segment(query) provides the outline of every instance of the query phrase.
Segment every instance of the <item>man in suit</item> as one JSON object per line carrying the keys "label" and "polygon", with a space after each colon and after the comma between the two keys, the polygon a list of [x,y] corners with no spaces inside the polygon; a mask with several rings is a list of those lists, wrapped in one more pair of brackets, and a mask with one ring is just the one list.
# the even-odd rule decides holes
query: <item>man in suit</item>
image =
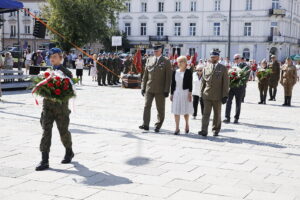
{"label": "man in suit", "polygon": [[269,64],[268,68],[272,70],[272,72],[270,76],[269,83],[269,91],[270,97],[269,101],[276,101],[276,97],[278,84],[280,79],[280,63],[277,61],[276,56],[277,55],[272,55],[271,58],[272,62]]}
{"label": "man in suit", "polygon": [[162,46],[154,46],[154,55],[147,60],[145,70],[143,77],[142,86],[142,90],[141,92],[144,97],[145,95],[145,103],[143,119],[143,124],[138,128],[145,130],[149,130],[150,117],[151,113],[151,107],[154,98],[155,100],[158,113],[158,119],[155,125],[155,132],[159,132],[164,120],[165,116],[165,100],[169,95],[171,80],[172,73],[171,64],[169,60],[162,55]]}
{"label": "man in suit", "polygon": [[214,49],[211,53],[211,62],[204,68],[203,73],[200,89],[201,97],[204,102],[204,111],[202,121],[202,130],[197,133],[205,137],[208,135],[208,129],[210,117],[212,109],[214,110],[213,128],[212,126],[213,136],[218,136],[221,129],[221,110],[222,104],[226,104],[228,97],[229,83],[228,72],[227,68],[223,64],[218,63],[219,59],[219,51]]}

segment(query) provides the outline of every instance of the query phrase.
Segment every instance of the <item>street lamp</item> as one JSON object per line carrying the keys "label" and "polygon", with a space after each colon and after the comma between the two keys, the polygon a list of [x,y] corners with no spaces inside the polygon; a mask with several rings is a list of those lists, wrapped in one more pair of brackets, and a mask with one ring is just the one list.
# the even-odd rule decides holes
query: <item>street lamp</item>
{"label": "street lamp", "polygon": [[228,52],[227,54],[230,61],[231,58],[231,23],[232,7],[232,0],[229,0],[230,4],[229,2],[229,20],[228,35]]}

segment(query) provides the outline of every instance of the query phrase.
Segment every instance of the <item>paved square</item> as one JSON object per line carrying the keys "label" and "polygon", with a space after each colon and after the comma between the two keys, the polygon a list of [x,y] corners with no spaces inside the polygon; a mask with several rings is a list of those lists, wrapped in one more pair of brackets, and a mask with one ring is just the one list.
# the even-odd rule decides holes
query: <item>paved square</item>
{"label": "paved square", "polygon": [[[74,109],[72,113],[70,129],[73,139],[75,155],[73,162],[67,165],[59,164],[64,154],[64,149],[60,141],[58,132],[54,126],[50,159],[50,170],[39,172],[33,171],[40,159],[39,144],[42,131],[39,122],[41,106],[36,106],[30,91],[4,92],[4,102],[0,102],[0,200],[16,199],[20,200],[54,200],[83,199],[92,200],[96,199],[111,200],[184,200],[236,200],[240,199],[251,200],[300,200],[300,194],[300,83],[296,85],[291,108],[282,107],[283,97],[283,91],[280,85],[277,101],[262,105],[257,104],[259,96],[256,82],[249,82],[247,90],[246,102],[242,106],[240,125],[224,124],[220,137],[216,138],[209,136],[206,140],[196,134],[201,128],[201,117],[196,120],[191,120],[190,128],[192,133],[178,136],[173,135],[175,124],[170,109],[170,100],[167,101],[166,119],[161,134],[155,134],[153,128],[148,132],[142,132],[137,127],[141,125],[144,100],[140,94],[140,90],[123,89],[118,87],[98,87],[95,82],[91,82],[89,77],[85,77],[84,86],[77,87],[78,96],[74,103],[70,102],[70,107]],[[152,126],[155,122],[156,111],[153,106],[152,119]]]}

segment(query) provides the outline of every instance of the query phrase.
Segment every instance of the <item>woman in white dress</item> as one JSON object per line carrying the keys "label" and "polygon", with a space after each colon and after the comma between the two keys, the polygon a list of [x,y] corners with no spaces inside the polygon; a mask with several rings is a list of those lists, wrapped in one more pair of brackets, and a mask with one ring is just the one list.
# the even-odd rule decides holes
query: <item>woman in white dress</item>
{"label": "woman in white dress", "polygon": [[92,81],[97,81],[97,62],[94,60],[97,60],[97,55],[95,54],[94,53],[91,67],[90,75],[92,76]]}
{"label": "woman in white dress", "polygon": [[173,72],[172,78],[171,89],[171,94],[170,98],[172,102],[172,106],[171,111],[175,116],[176,129],[174,133],[177,136],[180,132],[179,126],[180,120],[180,115],[184,115],[185,123],[186,121],[185,128],[185,133],[189,133],[189,115],[194,113],[193,112],[192,95],[193,81],[192,72],[188,69],[187,68],[187,59],[185,56],[181,56],[177,58],[179,69]]}

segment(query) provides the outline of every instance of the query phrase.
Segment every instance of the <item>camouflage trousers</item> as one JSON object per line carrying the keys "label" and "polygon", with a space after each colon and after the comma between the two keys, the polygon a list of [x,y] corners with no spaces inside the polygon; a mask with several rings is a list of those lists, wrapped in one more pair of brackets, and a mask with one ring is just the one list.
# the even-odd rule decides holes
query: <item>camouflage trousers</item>
{"label": "camouflage trousers", "polygon": [[44,98],[43,106],[43,110],[41,116],[40,122],[43,130],[43,133],[40,145],[40,151],[43,152],[50,152],[51,141],[52,135],[52,130],[54,121],[56,122],[59,132],[61,140],[65,148],[71,148],[72,146],[72,142],[71,135],[68,129],[70,120],[69,116],[71,112],[68,107],[68,102],[63,103],[61,104],[45,99]]}

